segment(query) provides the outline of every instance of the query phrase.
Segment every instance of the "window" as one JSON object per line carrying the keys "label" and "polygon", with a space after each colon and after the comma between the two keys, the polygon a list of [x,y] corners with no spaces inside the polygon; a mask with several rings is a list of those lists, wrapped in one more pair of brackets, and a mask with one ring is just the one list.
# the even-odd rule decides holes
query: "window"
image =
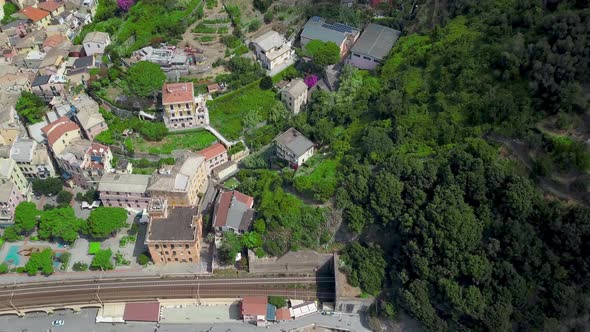
{"label": "window", "polygon": [[194,260],[191,258],[189,258],[189,262],[192,262]]}
{"label": "window", "polygon": [[167,258],[167,261],[170,262],[171,260],[171,258]]}
{"label": "window", "polygon": [[155,246],[156,249],[159,249],[160,247],[157,243]]}
{"label": "window", "polygon": [[176,248],[175,247],[175,245],[173,244],[169,247],[172,249]]}
{"label": "window", "polygon": [[187,243],[185,246],[186,249],[189,249],[189,245]]}
{"label": "window", "polygon": [[165,244],[164,243],[163,248],[167,248],[167,245]]}
{"label": "window", "polygon": [[178,258],[175,258],[175,262],[178,262]]}
{"label": "window", "polygon": [[177,253],[175,252],[177,251],[174,251],[172,253],[174,257]]}
{"label": "window", "polygon": [[168,255],[169,253],[169,251],[165,251],[165,254]]}

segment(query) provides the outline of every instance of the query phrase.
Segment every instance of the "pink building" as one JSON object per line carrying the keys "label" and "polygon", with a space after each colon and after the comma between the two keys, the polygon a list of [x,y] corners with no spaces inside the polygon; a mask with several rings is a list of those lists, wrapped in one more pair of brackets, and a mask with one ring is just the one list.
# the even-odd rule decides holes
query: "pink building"
{"label": "pink building", "polygon": [[209,175],[212,170],[218,166],[228,162],[228,154],[226,149],[224,145],[220,143],[217,143],[200,151],[199,150],[199,154],[205,157],[205,163],[206,171]]}
{"label": "pink building", "polygon": [[62,171],[62,177],[72,186],[78,186],[84,189],[96,188],[103,174],[111,171],[112,154],[108,146],[96,143],[83,139],[79,139],[72,142],[70,146],[63,153],[56,155],[57,162]]}
{"label": "pink building", "polygon": [[133,174],[122,174],[108,173],[103,175],[99,182],[98,189],[101,201],[103,206],[114,207],[119,207],[139,211],[147,208],[150,201],[150,197],[147,192],[147,188],[149,184],[151,176],[147,175]]}
{"label": "pink building", "polygon": [[26,195],[24,195],[19,191],[17,186],[11,181],[2,181],[0,184],[0,226],[7,224],[12,224],[14,215],[15,208],[23,201],[26,201],[27,199]]}

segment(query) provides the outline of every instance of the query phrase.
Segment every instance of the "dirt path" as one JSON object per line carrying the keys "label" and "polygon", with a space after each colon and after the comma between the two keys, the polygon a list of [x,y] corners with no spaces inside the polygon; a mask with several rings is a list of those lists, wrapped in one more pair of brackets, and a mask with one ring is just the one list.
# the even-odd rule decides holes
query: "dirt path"
{"label": "dirt path", "polygon": [[[561,180],[559,182],[553,179],[543,177],[539,177],[538,185],[546,192],[551,195],[563,200],[576,202],[590,207],[590,198],[588,193],[577,193],[573,192],[569,189],[569,185],[578,177],[571,174],[566,175],[556,175],[555,177]],[[529,154],[529,148],[527,147],[525,142],[500,136],[492,133],[485,136],[487,140],[499,143],[506,147],[510,153],[514,157],[525,166],[528,171],[532,171],[534,163]]]}

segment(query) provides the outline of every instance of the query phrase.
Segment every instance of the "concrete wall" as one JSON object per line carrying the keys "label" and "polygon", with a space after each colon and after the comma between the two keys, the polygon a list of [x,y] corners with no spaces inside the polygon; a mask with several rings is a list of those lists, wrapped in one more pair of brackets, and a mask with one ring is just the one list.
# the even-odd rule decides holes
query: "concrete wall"
{"label": "concrete wall", "polygon": [[321,254],[311,250],[303,250],[296,252],[289,252],[280,257],[272,257],[257,258],[255,254],[251,251],[248,252],[249,268],[249,272],[254,273],[314,273],[327,263],[333,258],[333,254]]}

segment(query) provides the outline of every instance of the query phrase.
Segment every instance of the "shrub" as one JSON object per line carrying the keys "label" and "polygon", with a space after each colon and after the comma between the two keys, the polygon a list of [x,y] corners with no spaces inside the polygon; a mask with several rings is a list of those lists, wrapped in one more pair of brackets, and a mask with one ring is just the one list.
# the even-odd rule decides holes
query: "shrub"
{"label": "shrub", "polygon": [[143,266],[145,266],[150,262],[150,258],[146,254],[142,254],[138,256],[138,263]]}
{"label": "shrub", "polygon": [[268,299],[268,303],[274,305],[278,308],[281,308],[286,306],[287,304],[285,298],[281,296],[269,296]]}
{"label": "shrub", "polygon": [[264,90],[268,90],[272,88],[273,86],[273,82],[271,77],[267,75],[262,78],[260,82],[259,87]]}
{"label": "shrub", "polygon": [[4,274],[8,272],[9,268],[7,264],[3,263],[1,264],[0,265],[0,274]]}
{"label": "shrub", "polygon": [[273,20],[274,16],[272,12],[269,11],[265,13],[264,17],[264,21],[266,24],[270,24]]}
{"label": "shrub", "polygon": [[72,268],[75,271],[84,271],[88,270],[88,264],[87,264],[80,262],[75,262]]}
{"label": "shrub", "polygon": [[248,28],[249,32],[253,32],[258,30],[259,29],[261,25],[261,21],[257,19],[253,19],[249,24]]}
{"label": "shrub", "polygon": [[58,193],[56,200],[58,204],[65,204],[69,205],[73,197],[73,194],[68,191],[64,190],[63,190]]}

